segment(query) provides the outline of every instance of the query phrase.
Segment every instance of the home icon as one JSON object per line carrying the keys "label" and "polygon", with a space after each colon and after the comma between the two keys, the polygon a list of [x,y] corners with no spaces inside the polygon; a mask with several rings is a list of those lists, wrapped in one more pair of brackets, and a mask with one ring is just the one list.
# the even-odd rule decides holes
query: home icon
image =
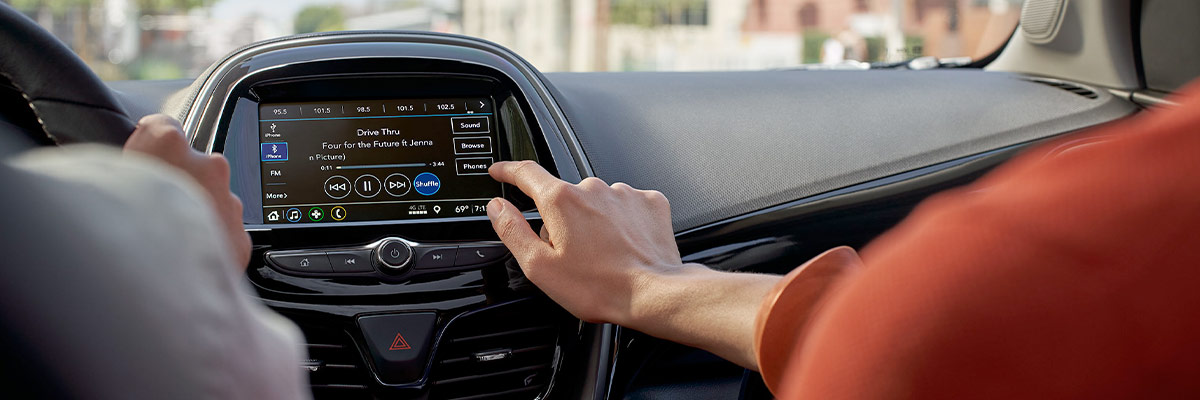
{"label": "home icon", "polygon": [[277,210],[270,212],[267,216],[268,221],[270,222],[274,222],[279,221],[280,217],[280,212]]}

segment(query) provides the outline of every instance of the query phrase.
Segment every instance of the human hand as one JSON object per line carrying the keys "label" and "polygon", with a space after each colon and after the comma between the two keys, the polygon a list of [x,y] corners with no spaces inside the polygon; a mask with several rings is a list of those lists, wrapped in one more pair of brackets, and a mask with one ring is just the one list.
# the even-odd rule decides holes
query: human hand
{"label": "human hand", "polygon": [[158,114],[143,117],[125,144],[124,149],[149,155],[177,168],[192,177],[206,192],[228,240],[232,253],[239,268],[244,268],[248,265],[251,249],[251,240],[242,225],[242,216],[243,206],[239,198],[231,192],[229,187],[230,167],[226,159],[221,154],[205,154],[192,149],[189,145],[178,122],[169,116]]}
{"label": "human hand", "polygon": [[533,161],[495,163],[488,171],[497,180],[515,185],[535,201],[543,222],[541,234],[535,233],[519,210],[512,203],[500,198],[493,199],[487,206],[487,213],[499,237],[513,253],[528,279],[575,316],[586,321],[626,324],[646,314],[645,307],[653,307],[637,288],[649,285],[658,276],[683,268],[672,230],[669,202],[661,192],[635,189],[623,183],[608,184],[597,178],[588,178],[576,185],[557,179]]}

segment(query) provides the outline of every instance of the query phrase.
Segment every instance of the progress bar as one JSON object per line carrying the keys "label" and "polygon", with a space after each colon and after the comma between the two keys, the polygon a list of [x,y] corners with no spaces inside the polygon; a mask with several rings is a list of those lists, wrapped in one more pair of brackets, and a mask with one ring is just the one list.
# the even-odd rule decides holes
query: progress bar
{"label": "progress bar", "polygon": [[335,169],[343,170],[358,169],[386,168],[402,168],[419,167],[423,167],[427,165],[426,163],[408,163],[404,164],[384,164],[366,165],[344,166],[336,166]]}

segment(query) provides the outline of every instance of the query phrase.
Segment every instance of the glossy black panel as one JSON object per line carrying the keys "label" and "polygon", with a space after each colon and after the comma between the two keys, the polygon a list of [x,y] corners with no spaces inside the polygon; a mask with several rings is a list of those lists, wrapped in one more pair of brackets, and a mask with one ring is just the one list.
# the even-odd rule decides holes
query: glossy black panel
{"label": "glossy black panel", "polygon": [[[258,156],[258,105],[263,103],[437,97],[488,97],[497,100],[497,129],[501,142],[498,146],[501,160],[535,160],[557,175],[557,168],[542,132],[529,122],[533,116],[526,101],[515,92],[516,85],[490,68],[453,61],[407,60],[386,58],[375,60],[339,60],[296,64],[267,70],[248,76],[233,88],[225,111],[227,115],[219,125],[211,152],[225,152],[232,170],[231,188],[246,202],[242,218],[249,228],[263,228],[261,178]],[[532,209],[533,203],[515,188],[506,186],[504,190],[508,199],[522,209]],[[388,221],[379,221],[332,223],[327,221],[320,223],[273,224],[271,229],[290,229],[297,226],[318,225],[380,224]]]}
{"label": "glossy black panel", "polygon": [[[298,323],[310,339],[310,353],[322,359],[307,362],[315,393],[328,398],[421,398],[429,395],[428,371],[435,371],[444,332],[455,326],[470,326],[485,338],[491,328],[504,329],[514,311],[495,311],[511,306],[530,323],[545,323],[554,328],[556,340],[531,352],[553,355],[553,381],[545,373],[532,381],[543,386],[521,386],[532,396],[579,391],[598,393],[607,387],[612,335],[611,327],[580,323],[537,291],[508,257],[484,264],[385,276],[369,272],[358,276],[324,277],[282,272],[264,264],[264,252],[276,250],[315,250],[360,247],[391,236],[423,243],[463,244],[498,240],[485,216],[318,225],[264,226],[248,212],[248,229],[255,245],[247,277],[265,303]],[[564,116],[551,99],[539,73],[511,52],[485,41],[446,35],[396,32],[361,32],[311,35],[270,41],[239,50],[205,73],[194,86],[195,95],[184,118],[185,130],[196,148],[210,152],[224,152],[234,168],[231,185],[254,214],[261,208],[258,162],[257,108],[260,103],[359,99],[485,97],[494,101],[502,159],[533,159],[566,180],[577,182],[589,171]],[[424,378],[414,384],[388,385],[372,377],[362,337],[354,321],[358,316],[400,312],[435,312],[438,337]],[[532,205],[526,198],[505,195],[526,210]],[[541,225],[536,213],[528,214],[532,224]],[[452,322],[460,318],[477,320],[469,324]]]}

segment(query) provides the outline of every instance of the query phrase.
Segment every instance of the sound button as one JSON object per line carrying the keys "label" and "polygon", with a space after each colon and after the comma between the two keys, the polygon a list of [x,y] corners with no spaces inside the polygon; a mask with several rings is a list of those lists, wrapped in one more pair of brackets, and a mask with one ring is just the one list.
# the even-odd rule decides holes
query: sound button
{"label": "sound button", "polygon": [[357,177],[354,185],[356,193],[365,198],[370,198],[375,196],[381,191],[381,184],[379,179],[372,175],[368,174]]}
{"label": "sound button", "polygon": [[334,199],[342,199],[349,195],[350,191],[351,191],[350,182],[347,178],[339,175],[335,175],[327,179],[324,184],[325,193],[330,197]]}
{"label": "sound button", "polygon": [[393,173],[385,178],[383,185],[388,194],[397,197],[405,196],[411,189],[412,184],[410,180],[406,175],[398,173]]}

